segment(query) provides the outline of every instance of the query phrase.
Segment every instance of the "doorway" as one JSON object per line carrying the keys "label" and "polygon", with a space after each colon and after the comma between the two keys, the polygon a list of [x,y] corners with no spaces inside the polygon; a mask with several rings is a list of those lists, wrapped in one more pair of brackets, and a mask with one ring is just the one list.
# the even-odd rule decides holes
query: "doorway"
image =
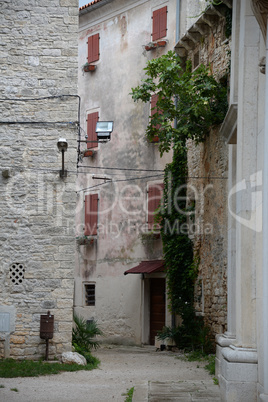
{"label": "doorway", "polygon": [[166,310],[166,287],[165,278],[151,278],[150,281],[150,344],[153,345],[155,344],[155,336],[157,336],[157,333],[162,330],[163,326],[165,326],[166,316],[165,312]]}

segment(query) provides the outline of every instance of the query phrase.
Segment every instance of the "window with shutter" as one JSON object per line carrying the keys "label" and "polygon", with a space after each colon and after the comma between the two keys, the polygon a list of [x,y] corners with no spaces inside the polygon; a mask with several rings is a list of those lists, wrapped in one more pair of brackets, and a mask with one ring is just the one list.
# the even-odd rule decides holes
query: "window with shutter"
{"label": "window with shutter", "polygon": [[97,122],[99,117],[98,116],[98,112],[93,112],[95,113],[88,114],[87,117],[87,136],[88,134],[87,143],[87,149],[89,149],[97,147],[97,143],[96,124]]}
{"label": "window with shutter", "polygon": [[154,11],[153,14],[153,23],[152,40],[155,41],[166,36],[167,26],[167,6],[166,6],[162,8]]}
{"label": "window with shutter", "polygon": [[99,60],[99,34],[96,34],[89,37],[88,38],[88,63],[91,63]]}
{"label": "window with shutter", "polygon": [[148,229],[151,230],[155,229],[159,230],[160,226],[158,226],[160,225],[155,223],[155,216],[159,210],[163,193],[163,183],[158,183],[160,184],[154,184],[149,186],[148,189]]}
{"label": "window with shutter", "polygon": [[89,194],[85,196],[85,230],[84,232],[85,236],[92,236],[97,235],[98,214],[98,194]]}

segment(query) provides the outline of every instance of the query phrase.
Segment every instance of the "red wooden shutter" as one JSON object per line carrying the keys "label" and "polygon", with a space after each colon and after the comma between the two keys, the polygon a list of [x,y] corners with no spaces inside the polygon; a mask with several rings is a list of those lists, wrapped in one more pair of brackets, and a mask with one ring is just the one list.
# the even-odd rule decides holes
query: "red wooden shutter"
{"label": "red wooden shutter", "polygon": [[153,41],[157,40],[159,37],[159,10],[157,10],[153,12],[153,22],[152,39]]}
{"label": "red wooden shutter", "polygon": [[[96,112],[87,115],[87,133],[88,137],[87,141],[89,141],[87,144],[87,149],[89,149],[97,147],[97,139],[96,128],[96,124],[98,120],[98,112]],[[96,141],[94,142],[89,142],[91,141]]]}
{"label": "red wooden shutter", "polygon": [[163,183],[158,184],[150,185],[148,189],[148,229],[151,230],[155,228],[159,229],[159,225],[155,225],[154,219],[156,214],[156,210],[159,208],[161,201],[163,190]]}
{"label": "red wooden shutter", "polygon": [[167,24],[167,6],[166,6],[162,8],[154,11],[153,14],[153,24],[152,39],[153,41],[157,40],[166,36]]}
{"label": "red wooden shutter", "polygon": [[88,63],[94,62],[98,60],[99,60],[99,34],[96,34],[89,37],[88,38]]}
{"label": "red wooden shutter", "polygon": [[149,186],[148,191],[148,229],[151,230],[154,222],[154,218],[153,214],[154,210],[154,186]]}
{"label": "red wooden shutter", "polygon": [[98,194],[90,194],[85,196],[85,230],[84,232],[85,236],[90,236],[97,235],[98,212]]}
{"label": "red wooden shutter", "polygon": [[160,34],[159,38],[162,38],[166,36],[167,26],[167,5],[159,10],[159,36]]}

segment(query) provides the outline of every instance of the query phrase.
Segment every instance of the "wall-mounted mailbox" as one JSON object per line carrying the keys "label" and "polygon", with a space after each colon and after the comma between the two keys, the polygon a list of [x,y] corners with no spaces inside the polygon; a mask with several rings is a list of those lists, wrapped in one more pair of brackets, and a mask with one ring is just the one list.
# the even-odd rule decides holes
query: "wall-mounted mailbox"
{"label": "wall-mounted mailbox", "polygon": [[54,322],[54,315],[51,315],[49,311],[48,312],[46,315],[41,315],[40,318],[40,338],[43,339],[51,339],[53,338]]}

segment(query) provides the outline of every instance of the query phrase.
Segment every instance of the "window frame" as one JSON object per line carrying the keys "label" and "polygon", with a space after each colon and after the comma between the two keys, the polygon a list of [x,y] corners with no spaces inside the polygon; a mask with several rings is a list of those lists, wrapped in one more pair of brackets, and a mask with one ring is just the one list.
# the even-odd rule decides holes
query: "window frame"
{"label": "window frame", "polygon": [[99,61],[100,57],[100,37],[99,32],[88,37],[87,46],[87,62],[90,64]]}
{"label": "window frame", "polygon": [[[157,109],[158,94],[156,93],[157,94],[152,94],[150,102],[150,116],[152,120],[153,115],[158,111],[159,114],[161,114],[161,109],[159,112]],[[159,142],[159,137],[160,136],[156,135],[150,140],[151,143],[155,143]],[[158,125],[154,126],[153,127],[157,130],[159,130],[161,126],[159,123]]]}
{"label": "window frame", "polygon": [[[84,282],[83,285],[83,295],[84,305],[87,307],[95,307],[96,305],[96,283],[94,282]],[[91,296],[93,299],[92,303],[88,304],[88,296],[87,287],[91,287],[94,291],[93,292],[93,296]]]}
{"label": "window frame", "polygon": [[87,141],[90,141],[85,145],[87,145],[87,149],[98,148],[98,140],[96,130],[96,124],[99,119],[99,111],[93,111],[95,112],[89,111],[91,112],[87,112],[86,119],[87,137],[88,135]]}
{"label": "window frame", "polygon": [[[147,186],[147,221],[148,229],[149,231],[160,230],[160,226],[159,223],[155,223],[154,221],[154,217],[157,213],[161,207],[162,202],[163,198],[164,183],[162,182],[157,182],[153,183],[149,183]],[[150,196],[152,193],[153,197],[151,199]]]}
{"label": "window frame", "polygon": [[167,35],[167,18],[168,10],[167,6],[164,6],[153,11],[152,16],[152,34],[151,34],[153,42],[166,37]]}
{"label": "window frame", "polygon": [[98,232],[98,210],[99,194],[97,193],[88,193],[90,194],[85,194],[84,199],[84,235],[87,236],[97,236]]}

